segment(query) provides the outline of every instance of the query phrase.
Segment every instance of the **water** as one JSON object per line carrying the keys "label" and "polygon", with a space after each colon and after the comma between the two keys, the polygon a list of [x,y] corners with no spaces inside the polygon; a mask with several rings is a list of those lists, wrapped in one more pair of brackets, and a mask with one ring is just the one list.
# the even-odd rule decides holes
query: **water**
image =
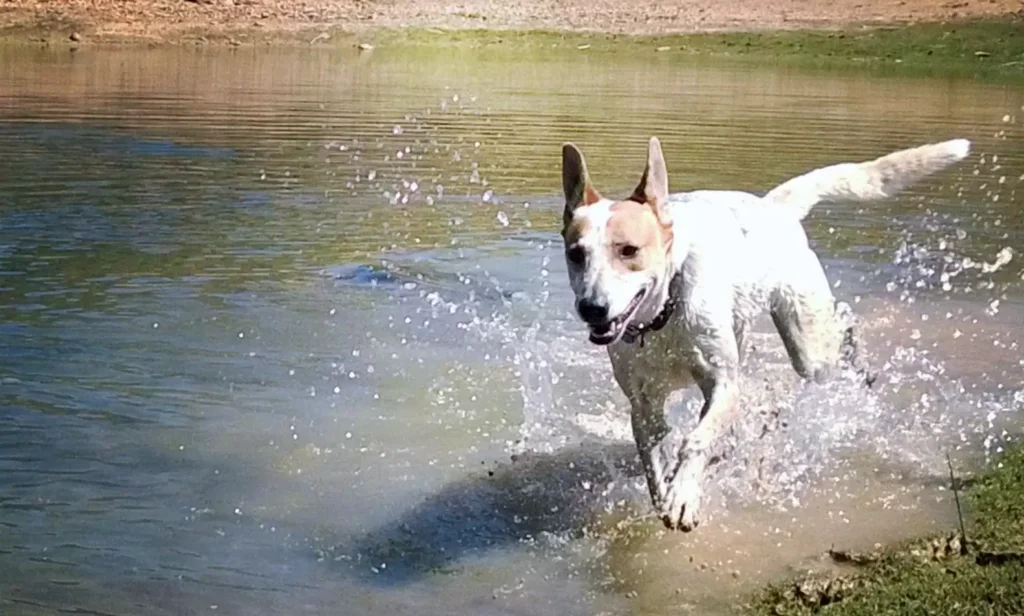
{"label": "water", "polygon": [[[1024,88],[960,81],[825,74],[649,58],[481,51],[169,50],[0,51],[0,499],[0,611],[5,614],[400,614],[649,614],[688,610],[723,611],[742,593],[795,567],[825,566],[818,556],[832,544],[855,548],[950,525],[954,512],[944,489],[945,451],[966,468],[985,464],[1021,427],[1022,211]],[[663,140],[674,190],[709,187],[763,190],[807,168],[960,135],[974,139],[975,151],[965,164],[886,203],[821,208],[806,224],[838,290],[863,316],[870,360],[883,369],[882,387],[866,393],[842,381],[823,388],[800,385],[766,324],[745,373],[746,418],[710,486],[709,518],[694,535],[666,533],[651,517],[636,475],[625,409],[602,350],[590,346],[572,314],[560,250],[559,145],[569,139],[583,147],[600,190],[625,195],[637,180],[650,134]],[[691,421],[692,395],[674,407],[680,421]]]}

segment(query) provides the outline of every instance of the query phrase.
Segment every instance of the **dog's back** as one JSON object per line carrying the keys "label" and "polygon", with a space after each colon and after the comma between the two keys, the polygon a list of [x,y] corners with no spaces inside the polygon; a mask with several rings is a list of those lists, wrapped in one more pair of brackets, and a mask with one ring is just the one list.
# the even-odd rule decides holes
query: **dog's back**
{"label": "dog's back", "polygon": [[836,164],[813,170],[784,182],[761,197],[743,191],[725,190],[704,190],[671,194],[670,201],[673,217],[686,221],[686,241],[697,254],[709,251],[718,252],[721,245],[729,246],[729,261],[740,266],[729,268],[740,294],[763,295],[782,284],[791,283],[794,273],[800,271],[799,264],[807,260],[808,239],[800,221],[819,203],[845,201],[868,201],[891,197],[908,186],[966,157],[970,148],[970,142],[961,138],[898,151],[866,162]]}
{"label": "dog's back", "polygon": [[724,190],[703,190],[673,194],[670,201],[673,219],[685,221],[680,240],[687,242],[691,255],[704,259],[706,266],[722,269],[717,275],[733,280],[739,298],[747,297],[748,303],[759,304],[755,296],[765,296],[777,283],[781,272],[790,271],[794,260],[803,259],[808,247],[808,240],[800,220],[788,211],[781,211],[763,198],[747,192]]}

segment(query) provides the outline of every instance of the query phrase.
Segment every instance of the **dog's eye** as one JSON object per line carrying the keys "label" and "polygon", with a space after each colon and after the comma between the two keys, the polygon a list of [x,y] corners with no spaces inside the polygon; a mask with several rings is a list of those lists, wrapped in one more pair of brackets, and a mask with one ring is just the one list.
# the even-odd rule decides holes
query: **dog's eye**
{"label": "dog's eye", "polygon": [[577,245],[568,249],[567,254],[568,260],[574,265],[580,266],[586,261],[586,253],[584,248]]}
{"label": "dog's eye", "polygon": [[638,247],[633,245],[626,244],[620,247],[620,255],[624,258],[631,258],[637,255],[638,251]]}

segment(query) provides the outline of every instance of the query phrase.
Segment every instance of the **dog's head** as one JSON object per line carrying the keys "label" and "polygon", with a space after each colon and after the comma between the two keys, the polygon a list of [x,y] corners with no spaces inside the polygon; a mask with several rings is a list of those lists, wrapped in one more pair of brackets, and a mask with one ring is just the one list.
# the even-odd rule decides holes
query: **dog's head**
{"label": "dog's head", "polygon": [[668,184],[666,167],[659,140],[651,137],[646,168],[637,187],[627,200],[615,201],[602,197],[591,184],[582,152],[572,144],[563,145],[562,176],[566,203],[563,218],[563,234],[566,261],[577,312],[590,328],[590,341],[604,346],[618,341],[631,324],[646,324],[657,316],[668,297],[672,266],[671,254],[673,235],[668,205]]}

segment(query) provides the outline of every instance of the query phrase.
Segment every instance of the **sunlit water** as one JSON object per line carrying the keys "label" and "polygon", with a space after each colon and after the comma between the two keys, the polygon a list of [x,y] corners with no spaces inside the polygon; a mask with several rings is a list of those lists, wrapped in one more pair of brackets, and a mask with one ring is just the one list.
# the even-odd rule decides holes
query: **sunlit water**
{"label": "sunlit water", "polygon": [[[686,63],[660,57],[591,58],[492,52],[390,52],[369,53],[265,50],[0,52],[0,609],[3,614],[646,614],[725,609],[752,586],[798,567],[816,567],[828,546],[862,547],[950,525],[955,514],[945,491],[947,451],[963,468],[979,468],[1021,429],[1022,386],[1022,213],[1024,88],[970,82],[821,74]],[[805,223],[840,296],[856,306],[881,386],[868,392],[842,380],[824,387],[801,385],[765,323],[745,371],[745,417],[709,484],[708,520],[689,536],[662,531],[637,480],[626,410],[601,349],[591,347],[571,311],[560,248],[559,144],[568,139],[582,145],[601,191],[626,195],[642,170],[646,137],[662,137],[674,190],[708,187],[762,190],[812,167],[951,137],[971,137],[975,152],[960,166],[886,203],[821,208]],[[693,422],[693,393],[673,408],[678,422]]]}

